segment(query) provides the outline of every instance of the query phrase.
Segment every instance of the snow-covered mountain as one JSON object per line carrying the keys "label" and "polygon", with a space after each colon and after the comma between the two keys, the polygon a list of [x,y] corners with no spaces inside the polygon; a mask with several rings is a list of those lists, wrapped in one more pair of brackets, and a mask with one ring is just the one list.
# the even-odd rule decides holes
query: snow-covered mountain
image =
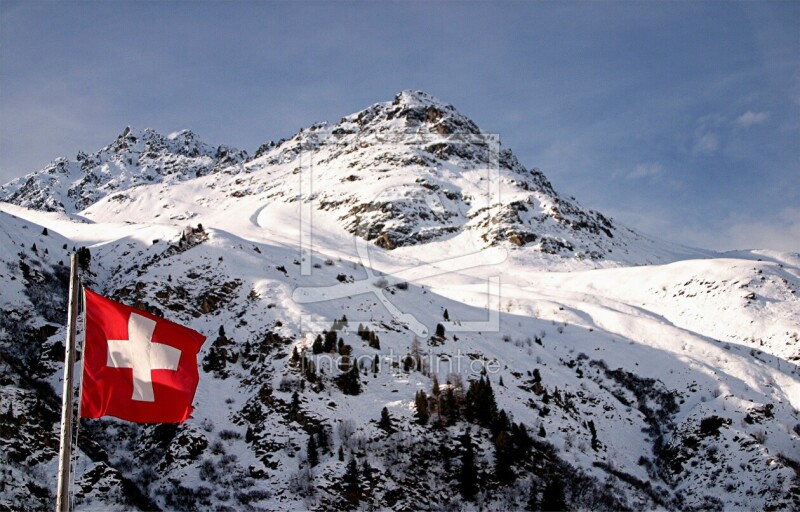
{"label": "snow-covered mountain", "polygon": [[791,509],[800,507],[800,255],[752,251],[721,255],[653,240],[559,195],[540,171],[523,167],[511,153],[454,108],[423,93],[407,91],[333,124],[320,123],[278,143],[267,142],[253,154],[202,144],[189,131],[168,137],[127,130],[114,144],[76,162],[64,160],[3,187],[0,316],[0,462],[0,508],[51,508],[55,483],[68,253],[80,247],[84,283],[100,293],[188,325],[206,334],[194,418],[182,425],[138,426],[108,418],[81,422],[76,460],[75,505],[78,510],[473,509]]}
{"label": "snow-covered mountain", "polygon": [[150,129],[136,131],[127,126],[113,143],[92,154],[79,152],[74,161],[59,157],[43,170],[26,175],[0,187],[0,196],[3,200],[31,208],[48,211],[78,212],[112,193],[119,194],[136,186],[149,183],[158,184],[169,184],[216,172],[223,168],[243,162],[247,157],[246,152],[223,145],[212,147],[198,140],[194,133],[184,130],[165,137]]}

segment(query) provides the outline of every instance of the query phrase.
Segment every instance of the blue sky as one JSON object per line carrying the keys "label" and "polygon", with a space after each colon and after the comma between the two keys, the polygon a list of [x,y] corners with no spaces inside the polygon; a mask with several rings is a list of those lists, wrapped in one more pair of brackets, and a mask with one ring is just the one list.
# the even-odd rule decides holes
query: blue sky
{"label": "blue sky", "polygon": [[230,144],[253,152],[262,142],[286,137],[319,120],[333,121],[376,102],[389,100],[401,89],[422,89],[454,105],[486,131],[497,133],[525,166],[541,168],[560,192],[655,236],[682,243],[717,249],[760,247],[800,251],[800,3],[794,2],[599,2],[595,3],[479,2],[337,2],[315,3],[263,2],[0,2],[0,182],[40,169],[57,156],[74,157],[79,150],[93,151],[107,144],[127,125],[156,128],[162,134],[189,127],[211,144]]}

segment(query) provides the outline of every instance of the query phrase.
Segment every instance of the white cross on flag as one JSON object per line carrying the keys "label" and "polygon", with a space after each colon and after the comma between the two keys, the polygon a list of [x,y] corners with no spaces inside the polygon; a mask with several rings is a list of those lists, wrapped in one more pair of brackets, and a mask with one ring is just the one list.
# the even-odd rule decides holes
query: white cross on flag
{"label": "white cross on flag", "polygon": [[125,420],[144,423],[176,423],[185,421],[191,416],[193,399],[198,381],[197,354],[206,338],[195,331],[139,310],[114,302],[87,289],[85,293],[86,315],[84,363],[81,405],[81,416],[88,418],[114,416]]}

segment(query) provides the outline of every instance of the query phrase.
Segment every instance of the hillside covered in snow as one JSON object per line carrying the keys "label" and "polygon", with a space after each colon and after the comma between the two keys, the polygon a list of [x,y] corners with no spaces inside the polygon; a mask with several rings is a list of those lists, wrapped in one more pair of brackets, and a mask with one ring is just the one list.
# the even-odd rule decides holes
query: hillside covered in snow
{"label": "hillside covered in snow", "polygon": [[639,233],[556,192],[541,170],[524,167],[495,135],[485,133],[452,106],[420,92],[406,91],[333,124],[319,123],[285,140],[264,143],[253,155],[222,145],[208,145],[188,130],[167,136],[128,128],[107,148],[66,159],[0,187],[0,274],[4,286],[0,298],[0,509],[52,509],[56,474],[69,253],[80,249],[83,284],[105,296],[179,322],[205,334],[194,417],[182,425],[137,425],[110,418],[81,421],[75,463],[75,510],[267,510],[390,509],[397,510],[550,509],[787,510],[800,506],[800,255],[753,250],[722,254],[678,246]]}

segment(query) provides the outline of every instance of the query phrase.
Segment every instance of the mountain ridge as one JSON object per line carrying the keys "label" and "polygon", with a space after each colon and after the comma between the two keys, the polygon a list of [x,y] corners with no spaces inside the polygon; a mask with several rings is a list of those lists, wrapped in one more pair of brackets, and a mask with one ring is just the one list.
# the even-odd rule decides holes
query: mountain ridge
{"label": "mountain ridge", "polygon": [[[676,254],[697,256],[702,252],[656,242],[619,224],[599,212],[583,208],[576,200],[559,195],[539,169],[526,169],[495,135],[485,133],[473,122],[450,105],[419,91],[402,91],[390,102],[378,103],[341,119],[338,124],[318,123],[276,143],[265,142],[252,157],[226,146],[208,146],[187,130],[166,138],[151,130],[133,132],[128,128],[110,145],[90,156],[81,153],[75,162],[60,160],[47,168],[0,187],[0,199],[21,205],[50,210],[67,209],[72,213],[95,209],[113,217],[138,201],[137,188],[150,184],[185,184],[187,189],[169,188],[177,196],[196,193],[198,179],[212,175],[202,183],[212,196],[217,186],[237,200],[256,195],[259,201],[313,202],[314,208],[335,216],[344,230],[388,250],[466,235],[469,244],[478,248],[500,244],[521,247],[555,258],[635,264],[666,262]],[[314,192],[303,191],[295,175],[307,172]],[[191,219],[200,213],[189,204],[182,216]],[[148,203],[147,208],[155,212],[162,208]],[[176,196],[170,203],[187,203]],[[107,202],[120,203],[116,209]]]}

